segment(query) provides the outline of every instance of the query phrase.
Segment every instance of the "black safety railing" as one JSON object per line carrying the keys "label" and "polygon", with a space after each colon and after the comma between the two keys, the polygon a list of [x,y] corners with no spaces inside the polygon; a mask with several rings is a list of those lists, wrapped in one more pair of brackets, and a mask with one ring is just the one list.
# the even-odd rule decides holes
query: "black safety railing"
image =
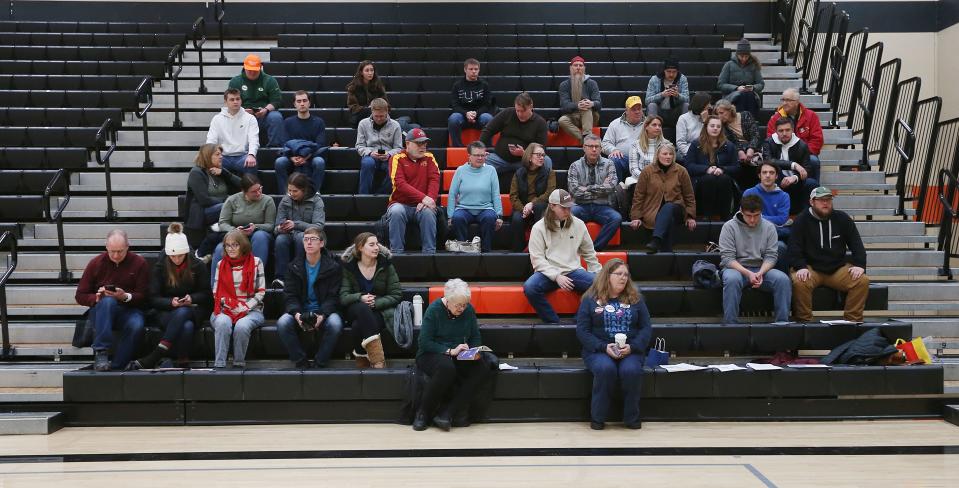
{"label": "black safety railing", "polygon": [[916,107],[921,86],[921,78],[914,77],[899,82],[895,89],[897,93],[895,107],[889,115],[891,119],[891,125],[879,161],[879,168],[888,177],[898,176],[902,163],[901,152],[895,147],[898,145],[897,132],[903,124],[909,128],[914,124]]}
{"label": "black safety railing", "polygon": [[940,203],[937,197],[938,189],[932,186],[936,184],[937,175],[944,170],[950,170],[954,168],[959,144],[959,117],[937,123],[931,141],[931,148],[927,163],[923,171],[922,181],[918,197],[917,212],[918,219],[929,225],[936,225],[940,223],[941,213]]}
{"label": "black safety railing", "polygon": [[223,20],[225,16],[225,4],[224,0],[214,0],[213,4],[214,12],[214,17],[218,24],[218,31],[220,50],[219,64],[226,64],[227,60],[225,55],[224,42]]}
{"label": "black safety railing", "polygon": [[819,4],[818,0],[797,0],[797,4],[793,11],[790,27],[789,38],[789,43],[787,47],[786,54],[795,60],[798,55],[801,51],[801,40],[806,33],[804,27],[811,25],[815,16]]}
{"label": "black safety railing", "polygon": [[876,98],[873,110],[871,134],[867,145],[869,157],[876,156],[881,168],[884,157],[883,150],[888,147],[888,140],[893,123],[894,108],[897,104],[899,79],[901,67],[901,60],[897,58],[886,62],[880,66],[876,86]]}
{"label": "black safety railing", "polygon": [[2,339],[2,350],[0,350],[0,358],[7,359],[13,355],[14,349],[10,342],[8,313],[7,309],[6,290],[6,283],[17,267],[18,257],[17,241],[15,235],[10,231],[6,231],[0,237],[0,251],[9,248],[9,252],[6,269],[0,277],[0,339]]}
{"label": "black safety railing", "polygon": [[863,49],[859,54],[858,65],[856,69],[857,75],[851,83],[846,84],[852,92],[849,101],[850,105],[846,109],[846,127],[852,130],[854,135],[861,134],[866,128],[865,120],[863,120],[863,114],[860,110],[859,102],[870,95],[865,89],[862,80],[866,80],[870,86],[875,87],[883,48],[880,42],[866,48],[863,44]]}
{"label": "black safety railing", "polygon": [[864,61],[860,76],[856,87],[855,104],[850,111],[846,126],[851,129],[853,136],[861,135],[861,150],[862,154],[859,167],[864,171],[870,169],[870,155],[869,150],[873,127],[873,119],[877,95],[876,91],[879,75],[879,61],[882,55],[883,49],[883,43],[877,43],[865,50],[863,57]]}
{"label": "black safety railing", "polygon": [[834,128],[840,128],[840,118],[848,116],[855,105],[858,95],[858,81],[861,76],[864,59],[864,53],[868,36],[868,30],[863,29],[850,35],[843,50],[838,45],[832,48],[831,77],[832,84],[828,99],[830,104],[831,116],[830,126]]}
{"label": "black safety railing", "polygon": [[796,9],[805,3],[804,0],[794,0],[777,3],[779,7],[776,13],[774,25],[778,26],[780,41],[780,51],[779,64],[785,64],[786,53],[789,49],[791,39],[793,30],[792,28],[793,20],[796,16]]}
{"label": "black safety railing", "polygon": [[[197,18],[193,25],[191,35],[191,40],[194,48],[198,54],[199,78],[199,83],[198,94],[207,94],[207,88],[205,85],[204,76],[203,47],[206,41],[205,20],[202,16]],[[179,126],[182,127],[182,122]]]}
{"label": "black safety railing", "polygon": [[849,22],[849,15],[844,11],[833,5],[833,7],[827,37],[822,47],[823,51],[821,61],[817,82],[817,90],[822,94],[826,95],[830,93],[833,84],[831,74],[831,69],[833,61],[835,48],[842,50],[845,45],[845,40]]}
{"label": "black safety railing", "polygon": [[938,250],[943,252],[943,264],[939,271],[940,276],[945,276],[950,280],[954,279],[952,271],[951,259],[959,257],[959,215],[957,215],[957,195],[957,178],[954,170],[943,169],[938,173],[939,202],[942,207],[941,220],[938,238]]}
{"label": "black safety railing", "polygon": [[[117,219],[118,215],[113,206],[111,176],[110,158],[117,148],[118,128],[112,119],[107,119],[101,126],[96,135],[96,146],[94,150],[96,160],[99,165],[104,167],[105,175],[105,188],[107,203],[107,208],[105,217],[109,222]],[[105,155],[100,151],[106,150]]]}
{"label": "black safety railing", "polygon": [[814,24],[809,34],[807,42],[809,46],[808,62],[804,63],[803,69],[804,86],[807,86],[807,91],[813,91],[808,89],[808,86],[816,85],[817,89],[822,89],[822,84],[820,80],[823,67],[823,59],[828,55],[828,49],[824,47],[826,45],[831,34],[833,11],[838,7],[832,3],[820,8],[814,20]]}
{"label": "black safety railing", "polygon": [[[57,227],[58,249],[60,264],[60,270],[58,278],[60,282],[69,282],[72,276],[67,267],[66,260],[66,253],[63,228],[63,213],[70,201],[70,193],[68,177],[67,173],[61,168],[48,183],[43,194],[43,210],[45,219],[50,223],[55,223]],[[52,210],[50,199],[57,193],[61,193],[61,189],[63,194],[55,210]]]}
{"label": "black safety railing", "polygon": [[787,33],[786,25],[794,7],[794,2],[790,0],[777,0],[775,7],[770,9],[771,38],[774,45],[778,41],[781,45],[781,49],[785,49],[785,45],[787,42]]}
{"label": "black safety railing", "polygon": [[[895,149],[901,159],[900,160],[898,175],[896,185],[896,189],[897,193],[900,197],[897,210],[897,215],[905,215],[904,206],[905,201],[902,197],[904,194],[904,189],[905,169],[914,156],[915,140],[915,131],[901,119],[896,120],[897,127],[894,128]],[[900,138],[900,133],[904,134],[905,139],[904,143]]]}
{"label": "black safety railing", "polygon": [[897,176],[897,190],[900,202],[899,208],[904,210],[900,215],[907,218],[905,211],[905,202],[911,202],[916,211],[916,221],[921,221],[924,204],[921,199],[926,176],[938,125],[938,121],[941,109],[941,100],[938,96],[920,101],[917,105],[914,124],[910,126],[913,134],[913,148],[909,160],[902,163]]}
{"label": "black safety railing", "polygon": [[801,20],[799,28],[800,32],[797,38],[796,54],[794,58],[796,69],[802,72],[800,94],[811,94],[808,85],[808,81],[811,65],[812,48],[816,38],[816,33],[821,16],[821,10],[819,7],[819,0],[814,0],[812,8],[813,13],[811,22],[807,22],[806,18]]}
{"label": "black safety railing", "polygon": [[[153,168],[153,163],[150,157],[148,113],[153,104],[153,81],[151,76],[145,76],[138,87],[135,93],[136,100],[138,107],[134,115],[142,121],[143,142],[144,152],[144,159],[143,168]],[[181,71],[182,69],[182,48],[180,48],[181,56]],[[176,74],[178,77],[179,71]]]}

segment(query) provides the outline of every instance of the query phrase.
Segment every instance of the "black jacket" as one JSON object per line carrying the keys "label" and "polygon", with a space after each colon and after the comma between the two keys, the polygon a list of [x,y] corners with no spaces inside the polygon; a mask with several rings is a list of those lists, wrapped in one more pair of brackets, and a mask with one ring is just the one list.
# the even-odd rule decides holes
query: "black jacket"
{"label": "black jacket", "polygon": [[[326,317],[335,312],[339,301],[339,295],[342,278],[342,268],[338,261],[325,247],[321,250],[320,265],[320,270],[314,285],[314,291],[320,307],[317,313]],[[294,316],[298,313],[302,313],[307,300],[308,275],[305,264],[305,259],[301,256],[291,261],[288,267],[284,288],[285,308],[286,313]]]}
{"label": "black jacket", "polygon": [[796,173],[792,169],[792,163],[798,163],[809,172],[810,170],[810,153],[808,145],[794,134],[793,137],[797,137],[797,143],[790,147],[788,151],[789,160],[785,160],[781,159],[782,151],[782,144],[778,143],[776,138],[770,137],[765,140],[762,151],[764,161],[772,162],[780,169],[782,176],[790,176]]}
{"label": "black jacket", "polygon": [[481,79],[474,81],[470,81],[463,77],[455,82],[451,90],[451,107],[453,111],[464,115],[469,111],[476,111],[477,115],[485,113],[492,114],[495,110],[494,100],[487,82]]}
{"label": "black jacket", "polygon": [[829,354],[819,361],[823,364],[874,365],[880,360],[898,351],[885,337],[881,335],[878,328],[873,328],[864,333],[859,337],[834,348]]}
{"label": "black jacket", "polygon": [[[208,187],[211,176],[207,171],[199,167],[193,167],[188,176],[186,199],[188,214],[185,220],[185,228],[192,229],[202,229],[204,225],[204,209],[218,203],[223,203],[225,199],[210,198]],[[223,168],[219,178],[227,186],[227,196],[240,192],[240,178]]]}
{"label": "black jacket", "polygon": [[194,305],[194,322],[197,327],[210,316],[212,306],[211,281],[207,266],[201,261],[195,258],[192,253],[188,253],[187,258],[193,277],[192,285],[181,284],[176,287],[170,287],[167,281],[166,264],[169,259],[162,253],[154,265],[150,278],[149,293],[147,297],[147,302],[151,312],[151,316],[160,324],[164,324],[170,312],[174,310],[171,302],[173,297],[182,297],[189,294]]}
{"label": "black jacket", "polygon": [[[834,209],[827,220],[821,220],[812,214],[813,210],[810,208],[798,215],[793,224],[788,246],[789,263],[795,270],[804,269],[808,265],[818,272],[831,274],[847,263],[866,269],[866,252],[859,233],[853,220],[844,212]],[[847,250],[851,252],[847,257]]]}

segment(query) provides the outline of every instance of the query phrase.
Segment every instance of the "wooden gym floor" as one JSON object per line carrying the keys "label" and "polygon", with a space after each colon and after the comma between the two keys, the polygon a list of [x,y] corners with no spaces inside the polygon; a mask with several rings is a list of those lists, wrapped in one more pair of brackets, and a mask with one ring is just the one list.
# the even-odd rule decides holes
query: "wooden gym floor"
{"label": "wooden gym floor", "polygon": [[67,428],[48,436],[0,436],[0,488],[55,486],[59,488],[178,486],[188,487],[375,486],[510,487],[543,486],[796,487],[959,487],[959,428],[939,420],[900,421],[794,422],[772,423],[646,423],[641,431],[631,431],[610,423],[605,431],[594,432],[584,423],[484,424],[445,433],[432,428],[420,433],[399,425],[311,425]]}

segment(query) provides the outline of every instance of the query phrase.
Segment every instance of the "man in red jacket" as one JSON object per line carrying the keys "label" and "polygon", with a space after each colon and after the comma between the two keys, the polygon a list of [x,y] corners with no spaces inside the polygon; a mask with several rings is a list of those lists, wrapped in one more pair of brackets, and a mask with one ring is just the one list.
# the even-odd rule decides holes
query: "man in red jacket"
{"label": "man in red jacket", "polygon": [[[93,322],[95,329],[93,347],[95,354],[94,368],[98,371],[125,368],[142,342],[144,333],[144,316],[141,307],[144,303],[149,281],[149,268],[144,258],[129,251],[128,235],[122,230],[116,229],[107,234],[106,251],[92,259],[85,268],[75,294],[76,303],[89,307],[88,320]],[[122,335],[111,362],[108,356],[112,344],[114,328],[121,328]]]}
{"label": "man in red jacket", "polygon": [[800,95],[798,90],[794,88],[788,88],[783,92],[781,100],[782,104],[771,117],[767,125],[767,138],[776,132],[776,121],[785,116],[792,118],[795,123],[795,134],[808,145],[810,153],[810,163],[813,178],[818,180],[820,164],[819,156],[824,142],[823,130],[817,113],[804,106],[800,101]]}
{"label": "man in red jacket", "polygon": [[415,128],[406,133],[405,150],[393,156],[390,161],[389,172],[392,189],[388,205],[389,238],[393,254],[405,252],[405,235],[407,222],[414,219],[419,226],[423,253],[435,253],[436,243],[436,213],[440,179],[438,165],[432,154],[426,150],[429,139],[423,129]]}

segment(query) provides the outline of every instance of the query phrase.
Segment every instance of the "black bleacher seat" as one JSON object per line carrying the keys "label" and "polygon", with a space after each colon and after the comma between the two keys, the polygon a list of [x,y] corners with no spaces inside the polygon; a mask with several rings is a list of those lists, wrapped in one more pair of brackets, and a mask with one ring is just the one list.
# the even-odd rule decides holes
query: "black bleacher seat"
{"label": "black bleacher seat", "polygon": [[115,127],[119,128],[122,122],[121,110],[110,108],[81,108],[77,109],[71,108],[0,108],[0,126],[21,126],[28,127],[51,126],[76,127],[100,127],[108,119],[113,121]]}
{"label": "black bleacher seat", "polygon": [[48,21],[0,21],[0,32],[51,33],[122,33],[166,34],[171,33],[184,35],[192,29],[192,23],[172,22],[102,22]]}
{"label": "black bleacher seat", "polygon": [[85,168],[89,159],[89,151],[85,148],[61,148],[25,147],[7,147],[0,149],[0,169],[76,169]]}
{"label": "black bleacher seat", "polygon": [[131,47],[163,47],[170,48],[176,45],[184,44],[186,40],[186,34],[135,33],[67,33],[53,32],[49,33],[35,32],[0,32],[0,45],[39,46],[98,46]]}
{"label": "black bleacher seat", "polygon": [[150,75],[156,80],[163,79],[166,73],[167,65],[165,61],[68,61],[46,60],[5,60],[0,66],[0,74],[64,75],[74,76],[87,75],[110,75],[127,76],[136,75],[143,76]]}
{"label": "black bleacher seat", "polygon": [[17,147],[29,146],[34,147],[78,147],[93,148],[95,144],[96,134],[99,128],[75,127],[0,127],[0,146]]}

